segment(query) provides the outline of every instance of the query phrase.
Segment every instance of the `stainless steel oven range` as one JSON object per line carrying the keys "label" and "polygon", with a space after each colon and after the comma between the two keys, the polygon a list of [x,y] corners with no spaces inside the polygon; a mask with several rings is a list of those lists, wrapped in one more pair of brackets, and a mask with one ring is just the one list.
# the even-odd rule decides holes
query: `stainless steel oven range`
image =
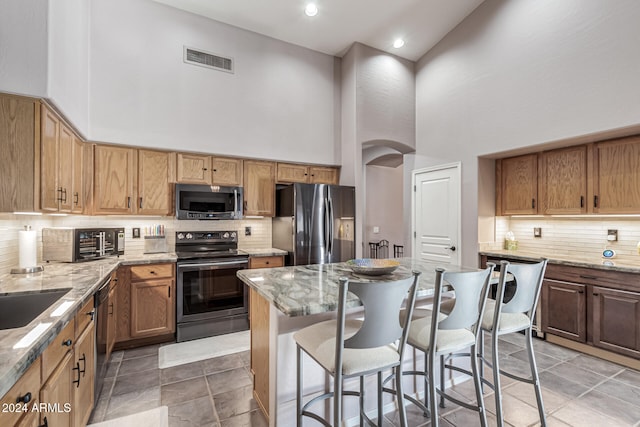
{"label": "stainless steel oven range", "polygon": [[176,233],[177,275],[177,341],[179,342],[245,330],[249,329],[248,318],[248,291],[245,284],[236,277],[236,271],[248,268],[248,256],[238,253],[236,231],[186,231]]}

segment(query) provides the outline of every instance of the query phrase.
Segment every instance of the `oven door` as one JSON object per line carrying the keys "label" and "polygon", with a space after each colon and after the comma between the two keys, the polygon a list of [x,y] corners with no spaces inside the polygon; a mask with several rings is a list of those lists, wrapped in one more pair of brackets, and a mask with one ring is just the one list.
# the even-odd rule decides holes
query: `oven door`
{"label": "oven door", "polygon": [[236,272],[248,268],[248,258],[234,259],[228,259],[213,261],[186,261],[177,263],[177,319],[178,323],[238,315],[248,313],[248,293],[245,284],[237,278]]}

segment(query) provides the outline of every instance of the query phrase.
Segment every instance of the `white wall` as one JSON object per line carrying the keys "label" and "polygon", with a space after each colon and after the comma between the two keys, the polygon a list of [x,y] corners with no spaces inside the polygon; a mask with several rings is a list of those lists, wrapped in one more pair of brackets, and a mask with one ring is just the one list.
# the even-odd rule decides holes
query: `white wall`
{"label": "white wall", "polygon": [[496,152],[640,124],[640,86],[637,79],[640,74],[639,35],[640,3],[630,0],[603,2],[598,0],[532,1],[487,0],[418,62],[416,82],[416,155],[410,162],[417,168],[455,161],[462,161],[462,234],[463,264],[477,265],[478,219],[478,155]]}
{"label": "white wall", "polygon": [[[262,158],[330,164],[339,163],[340,155],[335,148],[338,124],[336,110],[339,106],[334,70],[335,57],[279,41],[147,0],[92,0],[91,5],[90,74],[90,138],[100,141]],[[183,44],[235,59],[235,75],[183,63]]]}
{"label": "white wall", "polygon": [[87,136],[89,115],[88,90],[89,68],[89,3],[85,0],[49,0],[49,35],[48,44],[49,48],[48,67],[48,96],[56,106],[72,123],[82,133]]}
{"label": "white wall", "polygon": [[47,2],[40,0],[0,0],[0,91],[9,92],[37,97],[43,97],[47,95],[47,67],[48,55],[47,32]]}
{"label": "white wall", "polygon": [[[366,199],[365,249],[369,243],[385,239],[389,241],[389,257],[393,257],[393,245],[404,245],[403,196],[403,167],[399,166],[395,168],[369,165],[366,169],[366,186],[367,190]],[[374,234],[373,229],[374,225],[379,227],[379,233]],[[410,228],[410,223],[406,224]]]}

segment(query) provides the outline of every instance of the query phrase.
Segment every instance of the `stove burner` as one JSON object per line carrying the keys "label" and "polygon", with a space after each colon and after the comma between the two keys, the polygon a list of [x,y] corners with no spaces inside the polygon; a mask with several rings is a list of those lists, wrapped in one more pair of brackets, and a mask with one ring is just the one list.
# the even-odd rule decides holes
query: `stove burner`
{"label": "stove burner", "polygon": [[176,233],[176,252],[178,260],[201,259],[213,259],[235,257],[245,257],[246,255],[239,252],[237,248],[237,231],[180,231]]}

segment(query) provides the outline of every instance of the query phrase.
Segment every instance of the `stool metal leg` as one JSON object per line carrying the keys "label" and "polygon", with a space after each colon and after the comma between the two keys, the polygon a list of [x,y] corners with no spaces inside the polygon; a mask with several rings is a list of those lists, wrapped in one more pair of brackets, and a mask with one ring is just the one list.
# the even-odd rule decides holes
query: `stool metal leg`
{"label": "stool metal leg", "polygon": [[484,383],[482,379],[484,379],[484,332],[482,329],[479,334],[478,348],[477,353],[480,359],[479,365],[479,375],[481,379],[481,390],[482,394],[484,391]]}
{"label": "stool metal leg", "polygon": [[546,427],[546,419],[542,397],[541,389],[537,367],[533,350],[532,337],[532,332],[531,328],[527,328],[525,332],[527,350],[530,366],[532,378],[533,383],[535,391],[539,414],[541,425],[542,427]]}
{"label": "stool metal leg", "polygon": [[297,427],[301,427],[302,425],[302,371],[301,367],[302,363],[302,351],[300,347],[296,345],[296,380],[297,384],[296,399],[296,417],[297,419],[296,423]]}
{"label": "stool metal leg", "polygon": [[334,377],[334,391],[333,389],[334,397],[334,421],[333,426],[340,426],[342,417],[342,391],[343,387],[342,380],[342,373],[340,369],[338,369]]}
{"label": "stool metal leg", "polygon": [[[443,392],[445,389],[445,367],[444,369],[445,361],[445,355],[443,354],[441,355],[440,356],[440,388]],[[445,408],[445,399],[443,395],[441,395],[440,398],[440,406],[441,408]]]}
{"label": "stool metal leg", "polygon": [[359,379],[359,388],[360,386],[359,395],[359,425],[360,427],[364,427],[364,420],[363,416],[364,406],[364,376],[360,376]]}
{"label": "stool metal leg", "polygon": [[383,397],[382,392],[383,384],[382,371],[379,371],[377,375],[378,389],[378,394],[377,398],[378,400],[377,404],[378,416],[378,425],[382,427],[383,413]]}
{"label": "stool metal leg", "polygon": [[[395,372],[396,387],[396,391],[397,401],[400,418],[400,423],[401,427],[408,427],[407,419],[406,410],[404,403],[404,395],[402,381],[402,362],[401,360],[399,365],[394,368]],[[378,425],[381,426],[382,424],[382,419],[378,419]]]}
{"label": "stool metal leg", "polygon": [[496,331],[493,330],[491,340],[492,345],[493,377],[494,393],[496,409],[496,413],[497,423],[498,427],[503,427],[502,398],[501,392],[500,375],[499,359],[498,346],[498,335]]}
{"label": "stool metal leg", "polygon": [[435,357],[428,357],[428,361],[426,362],[428,367],[428,376],[429,374],[428,385],[429,391],[428,395],[429,405],[427,406],[430,410],[431,422],[430,427],[438,427],[438,410],[437,408],[438,404],[436,388],[435,377]]}
{"label": "stool metal leg", "polygon": [[481,427],[486,427],[487,423],[486,412],[483,398],[482,387],[482,382],[480,378],[478,365],[477,350],[475,345],[471,347],[471,354],[470,358],[475,388],[478,410],[480,414]]}

